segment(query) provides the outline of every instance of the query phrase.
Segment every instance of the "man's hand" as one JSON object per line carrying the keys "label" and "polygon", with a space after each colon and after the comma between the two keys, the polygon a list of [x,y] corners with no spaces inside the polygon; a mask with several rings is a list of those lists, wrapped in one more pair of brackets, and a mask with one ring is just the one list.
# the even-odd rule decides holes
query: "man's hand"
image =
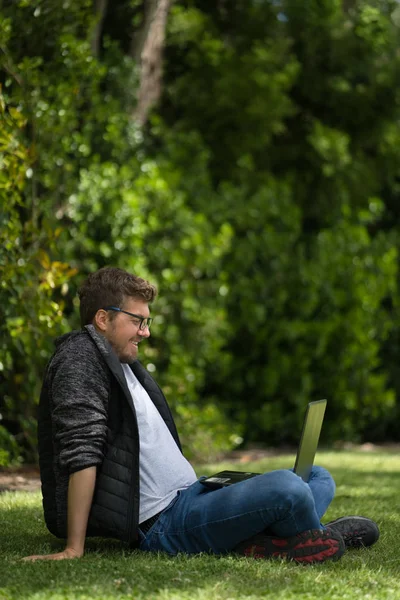
{"label": "man's hand", "polygon": [[24,561],[29,561],[33,562],[39,560],[58,560],[69,559],[80,558],[84,553],[80,553],[72,548],[66,548],[64,551],[57,553],[46,555],[36,555],[28,556],[22,559]]}

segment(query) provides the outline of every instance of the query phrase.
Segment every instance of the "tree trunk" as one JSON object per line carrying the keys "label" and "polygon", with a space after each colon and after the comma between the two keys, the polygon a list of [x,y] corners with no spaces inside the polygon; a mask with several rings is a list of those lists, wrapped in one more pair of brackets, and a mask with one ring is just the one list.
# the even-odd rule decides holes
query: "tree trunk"
{"label": "tree trunk", "polygon": [[96,0],[95,5],[96,23],[93,32],[91,42],[91,48],[93,56],[97,57],[99,56],[102,27],[105,16],[107,10],[108,0]]}
{"label": "tree trunk", "polygon": [[162,59],[168,13],[173,0],[145,0],[144,11],[144,19],[142,28],[136,33],[132,39],[131,50],[131,56],[136,59],[140,69],[140,84],[139,88],[136,108],[133,114],[133,118],[137,120],[140,125],[144,125],[147,119],[150,110],[158,100],[161,94],[162,70]]}
{"label": "tree trunk", "polygon": [[347,13],[352,9],[355,8],[355,0],[343,0],[343,10],[346,14]]}

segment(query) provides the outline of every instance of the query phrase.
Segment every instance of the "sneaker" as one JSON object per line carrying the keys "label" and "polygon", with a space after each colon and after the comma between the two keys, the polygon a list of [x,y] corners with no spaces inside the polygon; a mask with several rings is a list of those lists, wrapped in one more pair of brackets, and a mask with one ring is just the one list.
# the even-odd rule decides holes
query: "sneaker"
{"label": "sneaker", "polygon": [[283,538],[268,536],[263,533],[258,534],[249,539],[245,540],[235,547],[234,552],[246,556],[256,558],[280,558],[294,561],[300,563],[310,564],[321,562],[328,560],[337,560],[345,553],[345,546],[342,536],[334,530],[325,530],[316,529],[303,532],[289,538]]}
{"label": "sneaker", "polygon": [[342,517],[326,524],[325,527],[331,531],[339,533],[343,538],[347,548],[360,548],[373,545],[379,538],[380,532],[377,524],[373,521],[371,519],[359,516],[348,516],[346,517]]}

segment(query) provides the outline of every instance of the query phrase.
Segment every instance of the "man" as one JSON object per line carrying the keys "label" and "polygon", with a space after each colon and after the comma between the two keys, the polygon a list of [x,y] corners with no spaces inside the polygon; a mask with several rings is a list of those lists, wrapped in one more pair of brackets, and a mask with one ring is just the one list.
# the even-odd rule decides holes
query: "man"
{"label": "man", "polygon": [[160,388],[138,361],[139,344],[149,338],[151,321],[149,307],[156,294],[155,286],[121,269],[106,267],[89,276],[79,291],[82,330],[65,335],[56,341],[56,350],[47,367],[40,401],[38,422],[39,456],[45,522],[51,533],[67,540],[64,551],[49,555],[27,557],[27,560],[47,559],[52,560],[82,557],[87,536],[108,536],[123,540],[145,551],[164,551],[170,554],[209,552],[220,554],[229,552],[258,557],[283,557],[300,562],[311,563],[340,558],[347,545],[369,546],[379,538],[379,531],[375,523],[363,517],[344,517],[324,527],[319,523],[334,496],[335,485],[329,473],[320,467],[314,467],[308,485],[290,470],[277,470],[215,491],[204,487],[183,455],[173,418]]}

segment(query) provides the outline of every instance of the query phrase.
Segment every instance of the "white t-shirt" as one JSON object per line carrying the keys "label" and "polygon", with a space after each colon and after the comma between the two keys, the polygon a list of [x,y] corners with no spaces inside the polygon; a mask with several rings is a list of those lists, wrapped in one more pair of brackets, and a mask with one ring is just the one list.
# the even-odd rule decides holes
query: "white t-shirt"
{"label": "white t-shirt", "polygon": [[160,414],[147,393],[132,371],[129,365],[121,363],[133,401],[137,417],[140,445],[139,469],[140,479],[140,500],[139,523],[143,522],[167,507],[178,491],[188,487],[196,481],[197,477],[193,468],[182,454]]}

